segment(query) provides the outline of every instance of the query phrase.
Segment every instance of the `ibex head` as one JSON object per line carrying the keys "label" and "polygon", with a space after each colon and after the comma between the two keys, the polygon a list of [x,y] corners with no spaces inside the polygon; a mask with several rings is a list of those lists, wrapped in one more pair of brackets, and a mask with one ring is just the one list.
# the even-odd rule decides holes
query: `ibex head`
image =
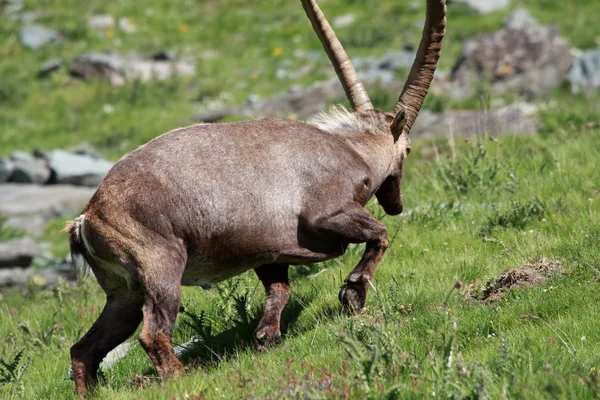
{"label": "ibex head", "polygon": [[303,6],[334,67],[352,107],[356,118],[367,122],[371,134],[376,133],[389,136],[389,144],[393,143],[393,164],[382,184],[375,193],[379,202],[387,213],[393,215],[402,213],[403,205],[401,189],[402,166],[411,149],[411,144],[409,136],[410,130],[417,117],[433,77],[440,55],[446,24],[446,7],[445,0],[427,0],[427,15],[422,37],[413,66],[396,105],[392,112],[385,112],[374,108],[365,89],[341,44],[318,6],[314,0],[302,0]]}

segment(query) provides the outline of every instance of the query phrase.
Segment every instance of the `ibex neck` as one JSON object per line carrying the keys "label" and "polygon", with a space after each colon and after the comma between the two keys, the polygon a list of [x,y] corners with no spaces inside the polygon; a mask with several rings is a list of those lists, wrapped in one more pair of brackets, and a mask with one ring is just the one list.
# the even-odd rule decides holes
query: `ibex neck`
{"label": "ibex neck", "polygon": [[371,174],[370,178],[375,189],[380,186],[389,175],[393,169],[394,153],[394,148],[391,136],[389,138],[375,135],[361,135],[357,136],[347,137],[348,144],[359,156],[364,163],[368,165]]}

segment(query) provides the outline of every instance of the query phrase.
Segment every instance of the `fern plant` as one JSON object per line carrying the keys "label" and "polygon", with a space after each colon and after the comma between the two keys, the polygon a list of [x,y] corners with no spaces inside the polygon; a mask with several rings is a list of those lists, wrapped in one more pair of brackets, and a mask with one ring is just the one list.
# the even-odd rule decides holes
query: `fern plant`
{"label": "fern plant", "polygon": [[18,351],[14,357],[7,359],[0,357],[0,386],[19,381],[26,370],[29,366],[31,362],[31,358],[28,356],[22,363],[24,350],[23,348],[22,350]]}

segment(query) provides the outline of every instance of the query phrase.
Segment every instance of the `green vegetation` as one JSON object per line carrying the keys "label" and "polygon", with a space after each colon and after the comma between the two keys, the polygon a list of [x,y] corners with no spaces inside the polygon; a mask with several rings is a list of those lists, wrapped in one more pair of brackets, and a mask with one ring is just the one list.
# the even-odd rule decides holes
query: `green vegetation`
{"label": "green vegetation", "polygon": [[[259,2],[249,7],[243,2],[232,0],[195,3],[182,0],[169,2],[168,6],[153,0],[133,2],[123,0],[109,2],[99,1],[54,0],[50,1],[25,1],[25,9],[39,13],[38,22],[61,32],[65,40],[34,51],[22,47],[17,36],[22,22],[13,20],[5,13],[0,14],[0,102],[0,156],[14,150],[47,149],[74,146],[88,140],[107,156],[114,159],[172,128],[189,124],[191,115],[213,103],[242,104],[250,93],[268,98],[285,92],[294,84],[307,85],[324,78],[330,66],[300,6],[294,2],[275,0]],[[403,46],[418,46],[424,14],[423,2],[375,2],[363,0],[338,0],[323,3],[324,12],[332,18],[352,12],[356,17],[356,24],[337,29],[340,38],[352,57],[378,55]],[[69,76],[66,67],[72,59],[86,52],[113,50],[125,53],[133,51],[148,55],[161,50],[171,50],[181,56],[196,58],[197,77],[144,84],[133,83],[117,89],[102,81],[83,82]],[[557,23],[562,35],[581,48],[594,48],[600,29],[594,18],[600,13],[598,2],[582,0],[563,2],[547,0],[525,0],[513,6],[525,5],[544,23]],[[449,5],[449,24],[441,68],[448,69],[455,61],[464,39],[500,28],[509,11],[480,16],[465,6],[457,3]],[[129,18],[138,32],[127,33],[117,28],[96,31],[88,27],[88,17],[104,13]],[[464,102],[430,96],[426,104],[433,109],[452,107],[460,108],[478,106],[479,100]],[[40,66],[51,57],[63,60],[63,69],[46,79],[37,77]],[[287,64],[288,71],[296,71],[306,65],[312,66],[311,72],[301,77],[277,78],[277,68]],[[299,51],[321,53],[320,58],[313,60],[298,56]],[[398,94],[393,92],[386,104],[393,104]],[[360,35],[354,27],[359,25]]]}
{"label": "green vegetation", "polygon": [[[182,343],[196,337],[200,342],[186,360],[188,374],[160,386],[146,355],[136,342],[130,354],[105,373],[98,398],[114,399],[135,398],[213,398],[348,397],[355,398],[474,398],[592,398],[600,392],[597,320],[600,316],[595,304],[600,266],[600,189],[596,179],[600,154],[600,128],[576,127],[568,118],[563,118],[555,132],[539,137],[502,137],[493,141],[417,142],[406,166],[405,196],[409,213],[396,217],[385,216],[375,203],[369,207],[387,225],[393,242],[380,266],[364,312],[354,317],[343,314],[336,296],[343,277],[361,256],[362,246],[352,247],[343,257],[326,263],[293,269],[292,296],[283,317],[284,343],[264,353],[256,350],[251,336],[261,312],[263,295],[259,281],[250,273],[221,284],[217,290],[184,289],[182,312],[175,327],[174,343]],[[9,360],[14,349],[23,349],[32,362],[19,381],[3,386],[3,398],[67,398],[72,395],[72,383],[68,377],[69,357],[67,349],[93,322],[104,304],[103,293],[91,279],[75,289],[64,286],[52,294],[32,288],[24,294],[8,293],[0,304],[0,335],[7,342],[0,355]],[[470,297],[502,272],[543,258],[561,261],[562,270],[537,286],[512,289],[496,302],[484,303]],[[492,187],[469,186],[469,190],[458,192],[446,180],[456,160],[473,158],[473,149],[484,149],[490,159],[502,160]],[[439,159],[427,160],[419,152],[430,146],[438,147]],[[465,285],[447,294],[459,279]],[[500,184],[509,174],[511,185]],[[480,235],[483,226],[486,230],[484,241]]]}
{"label": "green vegetation", "polygon": [[[343,257],[321,264],[292,268],[292,295],[282,318],[283,343],[267,351],[257,351],[251,335],[262,312],[263,288],[251,271],[214,289],[185,288],[173,340],[175,344],[199,340],[186,360],[187,375],[160,385],[151,363],[134,338],[132,351],[104,374],[97,399],[320,398],[561,398],[594,398],[600,395],[600,364],[597,297],[600,272],[600,170],[599,96],[572,96],[560,90],[539,105],[542,134],[537,137],[506,137],[416,141],[405,167],[404,193],[406,214],[390,218],[374,203],[368,207],[388,228],[392,243],[377,272],[365,311],[352,317],[343,313],[336,297],[344,276],[359,260],[364,246],[352,246]],[[100,1],[51,0],[25,2],[27,8],[41,12],[39,21],[62,32],[67,40],[36,51],[23,50],[18,40],[19,23],[0,13],[0,155],[19,150],[73,146],[88,140],[107,157],[116,158],[168,129],[188,124],[190,115],[214,101],[241,104],[249,93],[269,97],[285,92],[293,84],[308,84],[325,77],[329,62],[323,57],[313,62],[313,71],[304,78],[277,79],[276,68],[287,59],[293,71],[310,61],[294,56],[295,50],[322,51],[297,3],[273,0],[252,4],[231,0],[207,2],[173,1],[167,7],[156,1]],[[65,284],[51,293],[32,286],[24,292],[3,293],[0,304],[0,399],[74,398],[68,348],[89,329],[104,305],[104,293],[90,278],[74,289]],[[37,69],[47,58],[60,57],[66,62],[88,50],[107,50],[151,52],[166,49],[198,57],[197,77],[114,88],[101,81],[83,82],[69,77],[64,69],[47,79],[36,79]],[[424,9],[403,2],[356,0],[323,1],[324,11],[331,16],[353,12],[367,33],[358,35],[348,26],[338,31],[352,56],[376,55],[417,42]],[[600,2],[526,0],[522,2],[544,23],[557,22],[563,35],[582,48],[593,47],[600,28],[594,19],[600,13]],[[473,298],[501,273],[541,259],[558,260],[562,269],[537,285],[512,289],[492,303]],[[461,5],[451,4],[443,68],[451,67],[465,37],[499,28],[505,12],[478,17]],[[132,19],[139,31],[128,35],[117,28],[97,33],[87,28],[87,17],[101,12]],[[67,252],[66,237],[57,233],[65,221],[52,222],[43,236],[58,256]],[[443,96],[431,96],[427,104],[434,109],[478,107],[478,101],[448,103]],[[378,90],[375,100],[378,105],[393,104],[397,95]],[[0,240],[17,235],[0,223]]]}

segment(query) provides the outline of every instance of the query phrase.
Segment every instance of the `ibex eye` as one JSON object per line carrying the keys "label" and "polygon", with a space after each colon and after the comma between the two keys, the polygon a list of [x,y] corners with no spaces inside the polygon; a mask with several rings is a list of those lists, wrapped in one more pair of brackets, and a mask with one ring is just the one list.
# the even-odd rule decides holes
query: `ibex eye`
{"label": "ibex eye", "polygon": [[406,150],[406,154],[409,155],[411,151],[411,149],[409,146]]}

